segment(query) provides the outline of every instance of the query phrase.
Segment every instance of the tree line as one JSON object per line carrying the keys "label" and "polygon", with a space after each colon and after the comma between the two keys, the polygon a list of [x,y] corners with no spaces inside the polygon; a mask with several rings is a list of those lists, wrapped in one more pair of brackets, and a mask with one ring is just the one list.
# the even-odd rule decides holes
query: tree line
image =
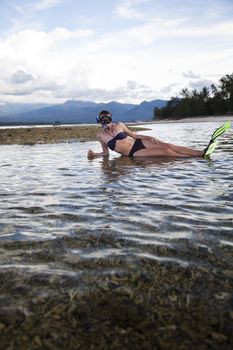
{"label": "tree line", "polygon": [[177,119],[181,118],[208,115],[217,115],[221,114],[233,113],[233,74],[224,76],[220,79],[218,87],[213,84],[211,85],[211,89],[204,87],[199,93],[196,89],[190,90],[186,88],[181,90],[181,97],[172,97],[167,103],[165,107],[160,108],[154,107],[154,119],[158,120],[163,119]]}

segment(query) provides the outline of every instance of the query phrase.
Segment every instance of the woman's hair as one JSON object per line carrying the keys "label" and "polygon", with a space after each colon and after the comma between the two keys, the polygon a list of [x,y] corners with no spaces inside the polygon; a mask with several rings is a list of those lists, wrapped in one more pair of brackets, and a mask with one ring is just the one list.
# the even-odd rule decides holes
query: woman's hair
{"label": "woman's hair", "polygon": [[99,117],[103,116],[104,115],[112,117],[112,115],[109,111],[105,110],[103,110],[99,113]]}

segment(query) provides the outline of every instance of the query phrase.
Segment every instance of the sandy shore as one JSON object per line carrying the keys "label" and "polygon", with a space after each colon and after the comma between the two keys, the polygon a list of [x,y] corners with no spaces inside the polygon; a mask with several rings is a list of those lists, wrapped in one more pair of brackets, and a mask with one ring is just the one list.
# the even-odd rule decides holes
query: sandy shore
{"label": "sandy shore", "polygon": [[93,140],[96,138],[96,134],[98,130],[98,126],[67,126],[45,127],[24,127],[12,128],[0,129],[0,144],[10,145],[13,144],[17,144],[32,145],[40,143],[44,144],[49,143],[68,142],[73,140],[86,141]]}
{"label": "sandy shore", "polygon": [[[80,125],[76,126],[70,126],[42,127],[30,127],[0,128],[0,144],[5,145],[10,145],[15,144],[26,145],[43,144],[65,142],[80,141],[80,142],[96,140],[96,135],[100,127],[97,125]],[[131,126],[129,128],[132,130],[146,130],[148,129]]]}
{"label": "sandy shore", "polygon": [[[27,145],[42,144],[64,142],[71,142],[75,140],[83,142],[96,140],[96,135],[99,129],[99,125],[79,125],[75,126],[66,126],[44,127],[30,127],[0,128],[0,144],[9,145],[16,144]],[[176,120],[165,120],[144,122],[134,123],[130,123],[129,126],[131,130],[145,130],[145,128],[138,128],[138,125],[152,124],[182,123],[199,122],[208,122],[212,121],[223,122],[227,120],[233,120],[233,116],[217,116],[215,117],[208,117],[188,118]]]}

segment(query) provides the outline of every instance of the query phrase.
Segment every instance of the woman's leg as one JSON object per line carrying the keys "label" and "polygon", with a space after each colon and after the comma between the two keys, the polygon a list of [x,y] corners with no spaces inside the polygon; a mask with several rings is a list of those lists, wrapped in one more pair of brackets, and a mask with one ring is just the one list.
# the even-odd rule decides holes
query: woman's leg
{"label": "woman's leg", "polygon": [[196,157],[200,157],[200,155],[195,155],[180,153],[174,151],[170,148],[166,147],[160,147],[158,144],[157,147],[151,148],[145,148],[137,151],[132,155],[136,157],[138,157],[143,156],[141,157],[149,156],[153,156],[160,157],[158,156],[165,157],[174,157],[185,158]]}
{"label": "woman's leg", "polygon": [[204,153],[204,151],[194,150],[191,148],[184,146],[180,146],[172,144],[159,141],[159,143],[155,143],[149,140],[142,140],[143,143],[147,150],[148,149],[158,149],[158,147],[160,148],[169,149],[173,151],[182,155],[186,155],[196,157],[202,157]]}
{"label": "woman's leg", "polygon": [[204,151],[195,150],[191,148],[184,146],[180,146],[172,144],[167,144],[168,147],[174,151],[178,153],[184,154],[188,154],[192,156],[202,157],[204,155]]}

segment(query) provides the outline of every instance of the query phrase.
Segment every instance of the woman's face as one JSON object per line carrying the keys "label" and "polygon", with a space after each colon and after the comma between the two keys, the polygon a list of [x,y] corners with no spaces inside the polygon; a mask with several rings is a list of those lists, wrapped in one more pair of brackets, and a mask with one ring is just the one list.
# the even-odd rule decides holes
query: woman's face
{"label": "woman's face", "polygon": [[110,115],[103,115],[102,117],[101,115],[99,119],[102,127],[104,129],[110,128],[109,127],[112,121],[112,119]]}

